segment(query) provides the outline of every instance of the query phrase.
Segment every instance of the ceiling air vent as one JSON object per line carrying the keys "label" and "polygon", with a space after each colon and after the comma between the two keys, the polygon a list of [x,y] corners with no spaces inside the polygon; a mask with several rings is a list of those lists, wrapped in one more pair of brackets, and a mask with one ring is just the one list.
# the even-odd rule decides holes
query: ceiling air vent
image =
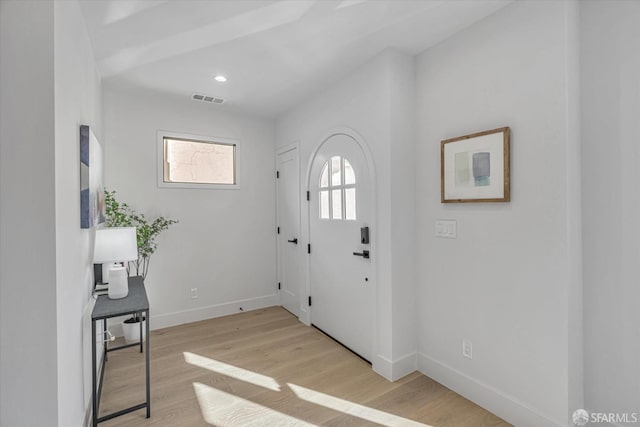
{"label": "ceiling air vent", "polygon": [[192,98],[193,100],[205,102],[217,104],[222,104],[226,101],[224,99],[212,96],[196,93],[192,93]]}

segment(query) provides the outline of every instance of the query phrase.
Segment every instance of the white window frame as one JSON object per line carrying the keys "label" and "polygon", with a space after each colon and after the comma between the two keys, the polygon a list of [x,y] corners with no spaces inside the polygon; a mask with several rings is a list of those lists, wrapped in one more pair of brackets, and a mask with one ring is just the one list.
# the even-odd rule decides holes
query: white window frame
{"label": "white window frame", "polygon": [[[179,189],[195,189],[218,190],[236,190],[240,188],[239,181],[240,183],[241,145],[239,140],[230,138],[216,137],[174,132],[170,131],[158,130],[157,134],[157,182],[158,188]],[[164,138],[170,138],[190,140],[206,143],[215,143],[235,146],[235,184],[218,184],[194,183],[168,182],[164,181]]]}
{"label": "white window frame", "polygon": [[[321,169],[318,187],[318,208],[319,206],[318,218],[322,221],[357,221],[358,216],[356,210],[356,217],[353,219],[346,219],[346,195],[345,193],[347,189],[354,189],[357,197],[357,180],[355,180],[355,169],[354,172],[354,184],[346,184],[346,177],[344,172],[345,168],[345,161],[350,162],[352,169],[353,166],[347,157],[341,154],[331,155]],[[331,171],[331,159],[335,157],[340,157],[341,185],[333,185],[333,181]],[[333,190],[340,190],[341,210],[342,218],[333,218]],[[322,208],[321,193],[328,190],[329,218],[322,218]],[[321,185],[322,173],[327,165],[328,181],[328,187],[322,187]]]}

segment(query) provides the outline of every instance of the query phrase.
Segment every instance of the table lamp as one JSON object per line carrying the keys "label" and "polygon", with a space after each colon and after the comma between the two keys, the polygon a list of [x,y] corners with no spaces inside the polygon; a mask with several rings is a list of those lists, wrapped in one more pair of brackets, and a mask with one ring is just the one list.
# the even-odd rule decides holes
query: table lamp
{"label": "table lamp", "polygon": [[128,296],[128,281],[126,268],[122,264],[122,263],[138,259],[138,253],[135,227],[104,227],[96,230],[94,253],[94,263],[103,263],[102,272],[103,283],[108,284],[108,295],[110,299],[119,299]]}

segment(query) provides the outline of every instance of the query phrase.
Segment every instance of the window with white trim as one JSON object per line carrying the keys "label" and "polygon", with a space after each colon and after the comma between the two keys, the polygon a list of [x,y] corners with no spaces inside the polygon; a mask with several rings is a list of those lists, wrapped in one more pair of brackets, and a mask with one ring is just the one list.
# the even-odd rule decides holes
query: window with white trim
{"label": "window with white trim", "polygon": [[212,138],[164,132],[158,132],[158,155],[160,164],[158,176],[158,182],[160,187],[205,188],[237,188],[237,141],[221,138]]}
{"label": "window with white trim", "polygon": [[319,192],[319,215],[321,219],[342,220],[356,220],[356,183],[355,174],[352,166],[348,159],[340,156],[333,156],[327,161],[323,167],[320,175]]}

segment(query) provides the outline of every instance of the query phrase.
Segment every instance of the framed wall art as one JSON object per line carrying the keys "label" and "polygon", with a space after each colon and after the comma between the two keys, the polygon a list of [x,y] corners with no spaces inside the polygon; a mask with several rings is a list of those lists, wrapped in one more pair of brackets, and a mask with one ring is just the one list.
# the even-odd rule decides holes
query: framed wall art
{"label": "framed wall art", "polygon": [[98,141],[90,127],[85,125],[80,125],[80,210],[81,228],[85,229],[93,227],[105,221],[105,197],[102,177],[103,177],[102,151]]}
{"label": "framed wall art", "polygon": [[508,126],[500,128],[471,134],[441,141],[441,203],[504,202],[510,202],[510,130]]}

